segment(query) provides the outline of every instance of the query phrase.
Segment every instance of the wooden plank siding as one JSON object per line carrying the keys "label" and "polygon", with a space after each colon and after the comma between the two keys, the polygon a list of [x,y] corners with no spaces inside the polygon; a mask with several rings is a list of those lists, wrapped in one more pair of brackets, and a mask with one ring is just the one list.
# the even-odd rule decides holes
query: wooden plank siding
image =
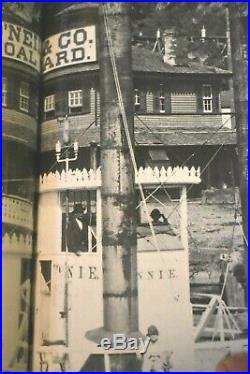
{"label": "wooden plank siding", "polygon": [[174,113],[196,113],[197,111],[197,97],[195,93],[188,93],[172,92],[171,95],[171,112]]}
{"label": "wooden plank siding", "polygon": [[100,94],[98,90],[97,93],[96,97],[97,105],[97,116],[100,116]]}
{"label": "wooden plank siding", "polygon": [[153,111],[154,106],[153,103],[154,98],[153,97],[153,92],[147,92],[146,95],[146,112],[148,113],[152,113]]}
{"label": "wooden plank siding", "polygon": [[2,108],[3,123],[4,122],[5,122],[11,125],[20,125],[36,133],[37,129],[37,122],[33,117],[28,114],[14,110],[6,108]]}
{"label": "wooden plank siding", "polygon": [[[179,115],[171,114],[169,115],[165,114],[159,115],[150,114],[146,115],[141,115],[137,116],[148,126],[153,127],[173,128],[175,129],[178,128],[193,128],[206,129],[207,127],[212,128],[217,128],[222,126],[222,115],[202,114],[183,114]],[[137,117],[135,117],[135,125],[139,127],[143,127],[143,125]]]}
{"label": "wooden plank siding", "polygon": [[197,113],[197,96],[200,88],[191,83],[183,82],[176,82],[171,84],[171,88],[170,92],[171,92],[170,98],[171,102],[171,113]]}
{"label": "wooden plank siding", "polygon": [[96,109],[96,92],[93,87],[91,87],[90,92],[90,113],[95,113]]}
{"label": "wooden plank siding", "polygon": [[[184,81],[177,82],[169,81],[162,83],[153,81],[143,82],[134,82],[134,87],[138,90],[140,98],[140,105],[134,110],[139,114],[154,114],[159,113],[163,114],[160,107],[160,97],[164,98],[165,114],[189,114],[203,113],[202,94],[202,84],[211,84],[213,88],[213,114],[219,114],[221,109],[220,100],[220,88],[216,82],[199,81],[195,82],[189,80],[188,82]],[[44,120],[54,118],[60,115],[64,111],[64,115],[70,112],[80,115],[88,112],[100,114],[100,95],[97,81],[90,79],[82,80],[75,76],[72,80],[66,79],[62,82],[47,84],[43,91],[43,101],[45,96],[55,94],[56,108],[55,113],[44,115]],[[82,89],[84,102],[82,109],[77,109],[69,110],[68,105],[68,92]],[[57,101],[61,101],[61,105]]]}
{"label": "wooden plank siding", "polygon": [[[186,114],[178,115],[156,115],[150,114],[148,115],[141,115],[135,116],[135,126],[138,128],[146,128],[143,123],[153,129],[154,127],[160,129],[158,128],[179,129],[190,129],[190,128],[202,130],[206,130],[206,128],[219,128],[222,124],[222,115],[190,115]],[[94,113],[90,113],[85,115],[75,115],[69,116],[70,128],[73,130],[79,129],[83,130],[89,126],[95,119]],[[56,132],[60,130],[56,119],[42,122],[42,135],[44,135],[52,132]],[[98,124],[99,126],[99,119]]]}
{"label": "wooden plank siding", "polygon": [[[222,125],[222,115],[211,115],[187,114],[173,115],[159,114],[157,115],[149,114],[147,115],[136,115],[134,120],[135,124],[135,132],[138,142],[148,144],[158,141],[160,136],[165,143],[167,137],[170,144],[177,144],[185,141],[180,139],[186,132],[189,137],[187,141],[189,145],[191,137],[192,139],[192,144],[196,144],[196,135],[201,136],[203,140],[210,138],[209,133],[218,133],[216,138],[213,135],[214,144],[220,144],[223,142],[230,144],[235,144],[235,133],[227,128],[221,128],[219,132],[218,130]],[[95,113],[89,113],[84,115],[70,115],[69,120],[72,140],[78,139],[81,146],[89,146],[90,141],[94,141],[99,142],[100,134],[100,119],[97,120],[97,127],[94,123],[89,130],[84,132],[95,119]],[[42,137],[41,135],[42,142],[41,146],[43,151],[53,150],[57,140],[62,141],[63,133],[63,126],[59,125],[56,119],[44,121],[41,125]]]}
{"label": "wooden plank siding", "polygon": [[2,118],[3,116],[2,125],[2,133],[3,139],[7,139],[25,144],[29,147],[35,149],[37,145],[37,133],[38,125],[35,119],[27,114],[10,109],[2,108]]}

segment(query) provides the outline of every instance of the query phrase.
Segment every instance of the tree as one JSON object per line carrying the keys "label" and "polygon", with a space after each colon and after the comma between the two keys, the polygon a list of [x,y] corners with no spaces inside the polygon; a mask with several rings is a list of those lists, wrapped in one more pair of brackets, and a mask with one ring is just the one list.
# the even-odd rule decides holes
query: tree
{"label": "tree", "polygon": [[[226,12],[225,3],[210,3],[166,2],[156,2],[154,3],[133,3],[132,17],[134,21],[133,24],[133,30],[134,34],[142,33],[145,36],[154,36],[159,27],[162,31],[171,28],[175,28],[177,36],[174,51],[178,59],[183,61],[192,60],[210,65],[214,65],[223,68],[227,68],[227,62],[225,57],[227,52],[226,43],[222,38],[218,39],[217,36],[226,37]],[[210,38],[204,41],[200,40],[201,30],[203,26],[207,29],[207,34]]]}

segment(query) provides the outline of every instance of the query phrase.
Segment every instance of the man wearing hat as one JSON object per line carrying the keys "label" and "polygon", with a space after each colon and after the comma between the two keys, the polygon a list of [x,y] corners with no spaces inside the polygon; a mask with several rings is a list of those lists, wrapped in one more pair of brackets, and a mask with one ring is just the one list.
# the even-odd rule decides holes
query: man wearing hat
{"label": "man wearing hat", "polygon": [[159,340],[159,333],[157,328],[154,324],[148,327],[147,336],[150,338],[150,342],[148,348],[143,357],[142,372],[166,372],[170,371],[171,366],[170,362],[170,358],[173,352],[166,351],[162,351],[162,346]]}
{"label": "man wearing hat", "polygon": [[159,209],[155,208],[154,208],[150,214],[152,221],[153,226],[161,225],[165,227],[167,235],[176,236],[177,234],[175,230],[175,229],[172,228],[168,220],[165,216],[165,215],[160,212]]}
{"label": "man wearing hat", "polygon": [[68,251],[74,253],[78,255],[82,252],[88,251],[88,223],[86,217],[84,214],[84,210],[81,204],[76,204],[73,211],[70,216],[67,231],[67,239],[66,237],[67,243]]}

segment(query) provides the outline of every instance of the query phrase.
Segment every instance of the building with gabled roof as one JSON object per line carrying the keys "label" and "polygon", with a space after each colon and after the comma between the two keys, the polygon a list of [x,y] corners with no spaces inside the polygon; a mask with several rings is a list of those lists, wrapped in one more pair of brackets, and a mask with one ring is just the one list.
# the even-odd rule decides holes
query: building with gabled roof
{"label": "building with gabled roof", "polygon": [[[165,150],[169,164],[173,166],[180,163],[204,167],[217,151],[214,159],[204,172],[202,186],[196,187],[196,196],[200,195],[202,189],[212,187],[231,186],[237,184],[237,156],[235,151],[236,141],[233,113],[230,106],[225,108],[223,102],[229,79],[233,76],[230,71],[192,62],[181,65],[174,65],[165,63],[161,55],[133,42],[132,50],[135,114],[134,118],[135,128],[136,152],[138,166],[145,166],[150,160],[149,151],[157,148]],[[86,25],[86,31],[90,24],[95,26],[95,40],[90,40],[94,45],[96,52],[95,58],[81,63],[70,63],[63,61],[62,55],[61,66],[43,72],[42,112],[41,131],[42,173],[46,172],[55,159],[54,147],[58,140],[62,141],[63,133],[63,126],[58,124],[58,117],[68,116],[72,140],[77,139],[80,147],[78,161],[71,167],[91,166],[92,152],[96,152],[96,159],[99,160],[100,128],[99,118],[100,110],[98,49],[98,23],[96,19],[96,10],[91,7],[87,7],[87,17],[85,4],[74,4],[50,16],[53,22],[47,24],[45,37],[49,40],[54,35],[67,35],[68,30],[76,30],[82,28],[78,25]],[[44,112],[45,104],[48,100],[52,100],[52,104]]]}

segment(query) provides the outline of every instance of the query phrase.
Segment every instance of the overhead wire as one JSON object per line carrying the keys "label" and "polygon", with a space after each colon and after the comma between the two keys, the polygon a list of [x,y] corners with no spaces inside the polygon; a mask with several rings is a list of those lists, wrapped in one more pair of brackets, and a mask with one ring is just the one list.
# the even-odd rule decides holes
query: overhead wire
{"label": "overhead wire", "polygon": [[[233,227],[232,236],[231,241],[230,250],[231,252],[234,244],[235,229],[237,222],[238,224],[237,218],[237,214],[238,208],[236,205],[235,210],[235,221]],[[224,143],[220,145],[220,146],[213,155],[205,166],[200,175],[202,175],[206,170],[214,159],[220,150],[224,145]],[[225,289],[227,281],[229,269],[229,264],[228,262],[226,269],[222,288],[221,293],[221,297],[223,296]],[[179,202],[174,209],[167,217],[167,219],[172,215],[175,210],[177,210],[178,214],[179,214],[178,208],[180,204],[180,202]],[[246,238],[243,230],[242,225],[240,225],[242,229],[244,239],[247,244],[247,240]],[[186,227],[188,231],[191,238],[192,240],[193,238],[190,231],[187,226]],[[171,197],[166,189],[163,187],[167,194],[170,199],[171,199]],[[187,161],[187,160],[191,158],[194,154],[192,154],[188,159],[184,161],[184,165]],[[193,186],[192,184],[188,189],[187,194]],[[193,239],[193,242],[195,245],[198,250],[198,247],[195,241]],[[217,132],[219,131],[221,127],[224,127],[225,123],[219,128],[218,128]],[[210,138],[209,140],[208,138],[204,144],[210,141],[211,137]],[[167,205],[161,202],[161,204],[166,206]],[[155,198],[152,193],[152,198]],[[150,129],[147,125],[145,126],[149,129]],[[236,202],[236,197],[235,199],[235,204]],[[212,138],[215,135],[213,134]],[[161,183],[164,185],[164,182]]]}
{"label": "overhead wire", "polygon": [[[131,139],[129,130],[122,96],[116,64],[115,56],[113,50],[112,41],[111,36],[109,31],[108,16],[105,7],[109,5],[102,4],[103,10],[104,20],[109,50],[111,63],[112,66],[114,79],[117,92],[119,108],[122,117],[122,121],[125,132],[130,154],[131,159],[135,175],[136,175],[138,171],[137,169],[137,165]],[[159,245],[152,222],[150,218],[148,208],[145,197],[142,185],[139,180],[138,182],[139,190],[145,209],[147,219],[153,239],[155,248],[159,254],[164,265],[168,266],[167,262],[165,258],[162,253],[162,250]],[[174,299],[175,295],[175,287],[170,287],[169,291]]]}
{"label": "overhead wire", "polygon": [[[224,127],[225,127],[226,123],[234,117],[234,115],[230,115],[232,116],[226,120],[221,126],[217,128],[215,132],[213,132],[211,136],[204,142],[200,145],[203,146],[205,145],[212,140],[215,135]],[[135,115],[136,117],[155,137],[156,138],[160,141],[162,145],[167,145],[163,143],[162,140],[161,136],[151,129],[151,127],[146,124],[136,113]],[[183,161],[175,154],[175,157],[181,161],[181,163],[180,167],[185,166],[188,161],[196,155],[196,152],[194,152]]]}
{"label": "overhead wire", "polygon": [[[129,149],[131,159],[135,175],[137,174],[138,170],[132,143],[128,126],[127,119],[123,102],[123,99],[117,70],[114,52],[113,51],[113,46],[112,39],[110,33],[108,21],[108,17],[106,8],[106,4],[102,4],[103,8],[104,21],[107,38],[110,57],[114,78],[116,88],[117,92],[119,106],[122,118],[124,128]],[[145,209],[147,218],[156,248],[159,250],[158,240],[157,239],[153,225],[150,218],[149,211],[147,206],[143,189],[141,184],[138,180],[139,189],[141,196]]]}
{"label": "overhead wire", "polygon": [[[110,55],[111,59],[111,63],[113,71],[116,86],[118,97],[120,109],[122,115],[123,121],[124,126],[128,144],[130,151],[132,161],[135,173],[137,173],[137,166],[133,149],[128,128],[126,116],[123,104],[121,91],[120,88],[118,75],[115,61],[115,57],[112,48],[112,40],[109,31],[107,16],[107,13],[104,5],[104,19],[107,36]],[[146,213],[147,217],[153,237],[155,237],[155,241],[157,241],[153,226],[150,219],[145,197],[141,184],[139,184],[139,187],[143,203],[146,209]],[[208,162],[202,172],[204,172],[216,156],[224,144],[222,144]],[[193,187],[190,186],[189,190]]]}
{"label": "overhead wire", "polygon": [[[230,118],[227,119],[222,125],[217,128],[215,132],[214,131],[210,137],[206,139],[206,141],[202,143],[202,147],[203,146],[210,142],[213,138],[235,115],[236,114],[231,114]],[[135,114],[137,119],[161,142],[161,144],[165,145],[162,141],[162,138],[157,133],[152,130],[150,126],[149,126],[136,114]],[[209,161],[203,170],[202,170],[200,175],[202,175],[216,156],[220,149],[215,152],[216,153],[214,157],[212,157],[212,161],[209,160]],[[181,166],[185,165],[189,160],[195,156],[196,152],[193,152],[190,156],[183,161],[182,162]],[[248,247],[248,241],[244,232],[242,225],[238,222],[239,225],[241,226],[242,232],[243,237],[246,244]],[[159,185],[156,190],[151,193],[147,198],[147,199],[155,193],[159,188]],[[190,191],[193,186],[192,184],[187,191],[188,192]],[[164,182],[160,181],[160,184],[164,186]],[[220,148],[226,144],[222,143]],[[175,208],[173,212],[177,209],[179,205],[179,202],[176,209]],[[171,212],[170,214],[167,218],[171,217]],[[174,157],[178,158],[176,155]]]}

